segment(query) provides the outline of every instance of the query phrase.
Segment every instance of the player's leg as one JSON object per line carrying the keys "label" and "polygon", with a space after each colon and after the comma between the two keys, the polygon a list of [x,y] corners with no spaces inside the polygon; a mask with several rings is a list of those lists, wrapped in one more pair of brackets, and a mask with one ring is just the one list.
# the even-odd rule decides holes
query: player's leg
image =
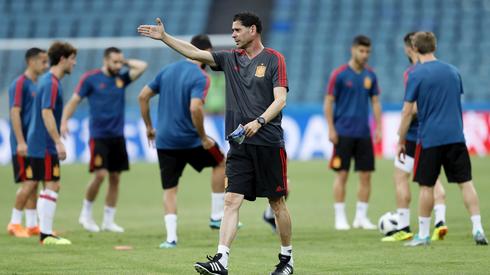
{"label": "player's leg", "polygon": [[446,224],[446,213],[445,194],[445,190],[440,179],[437,179],[434,189],[434,217],[435,215],[434,225],[435,227],[431,239],[432,241],[443,240],[445,236],[448,232],[448,228]]}
{"label": "player's leg", "polygon": [[116,208],[120,184],[121,172],[129,170],[129,163],[124,137],[118,137],[116,138],[111,138],[106,141],[108,153],[107,156],[107,166],[109,173],[109,183],[105,203],[102,230],[120,233],[124,232],[123,228],[115,223]]}
{"label": "player's leg", "polygon": [[15,155],[12,155],[12,164],[14,175],[14,182],[20,185],[16,193],[16,197],[9,224],[7,226],[7,232],[11,235],[18,237],[25,238],[29,236],[27,231],[22,225],[22,212],[28,199],[32,185],[27,184],[26,177],[26,159],[23,157]]}
{"label": "player's leg", "polygon": [[371,138],[357,138],[355,141],[354,151],[355,165],[355,169],[359,174],[358,201],[357,201],[355,218],[353,224],[353,228],[360,228],[370,230],[376,229],[376,227],[368,218],[367,214],[371,189],[371,174],[374,170],[374,150],[373,150]]}
{"label": "player's leg", "polygon": [[222,160],[215,166],[214,166],[212,171],[211,186],[212,193],[211,194],[211,207],[210,224],[209,224],[212,229],[219,229],[224,212],[225,180],[225,161],[223,157]]}
{"label": "player's leg", "polygon": [[347,221],[345,207],[346,187],[350,165],[350,161],[353,154],[354,139],[352,138],[339,136],[337,145],[335,145],[333,154],[329,164],[330,168],[336,172],[333,185],[334,204],[335,222],[335,229],[340,230],[348,230],[350,227]]}
{"label": "player's leg", "polygon": [[124,232],[123,228],[115,223],[116,206],[118,197],[120,180],[120,172],[109,172],[109,180],[108,189],[105,200],[104,214],[103,217],[102,230],[120,233]]}
{"label": "player's leg", "polygon": [[99,232],[100,228],[93,219],[92,212],[93,204],[97,196],[101,186],[108,174],[108,147],[106,139],[90,139],[89,143],[90,151],[89,172],[93,174],[92,178],[88,184],[86,190],[79,219],[79,223],[83,226],[84,229],[90,232]]}
{"label": "player's leg", "polygon": [[445,172],[448,182],[453,183],[458,183],[459,186],[462,193],[465,206],[469,213],[473,225],[472,232],[475,241],[477,245],[488,245],[488,241],[484,232],[481,221],[479,201],[477,193],[472,181],[471,162],[466,145],[465,143],[449,144],[445,146],[446,149],[443,163]]}
{"label": "player's leg", "polygon": [[100,168],[92,171],[93,176],[87,186],[85,197],[83,201],[82,208],[79,218],[79,222],[83,227],[86,230],[90,232],[99,232],[100,228],[99,227],[94,220],[92,212],[93,204],[97,196],[101,186],[105,179],[108,174],[108,170],[104,168]]}
{"label": "player's leg", "polygon": [[186,165],[186,150],[165,150],[157,149],[159,163],[161,182],[163,190],[164,221],[166,230],[166,240],[160,244],[160,248],[172,248],[176,247],[178,241],[177,230],[177,193],[179,180]]}
{"label": "player's leg", "polygon": [[37,186],[33,188],[25,207],[24,211],[25,213],[26,225],[26,229],[28,233],[30,236],[39,235],[40,231],[40,229],[38,225],[38,217],[36,208],[37,202],[37,188],[38,184],[34,184]]}
{"label": "player's leg", "polygon": [[[381,239],[384,242],[391,242],[408,240],[412,238],[413,234],[410,229],[410,209],[409,207],[411,199],[411,194],[409,186],[409,180],[410,174],[403,170],[399,168],[395,165],[394,174],[395,188],[396,194],[397,214],[398,216],[397,231],[390,236],[386,236]],[[395,164],[398,160],[395,159]]]}
{"label": "player's leg", "polygon": [[53,235],[53,224],[57,205],[58,195],[60,188],[60,170],[59,161],[57,155],[47,155],[43,161],[44,163],[44,177],[45,189],[40,192],[38,203],[38,210],[40,230],[40,240],[43,245],[68,245],[72,243],[69,240]]}
{"label": "player's leg", "polygon": [[419,184],[419,215],[418,219],[419,223],[419,230],[417,235],[408,243],[405,245],[409,246],[428,245],[430,242],[430,233],[431,215],[434,204],[434,186],[439,175],[442,164],[441,146],[426,149],[422,149],[421,145],[418,143],[415,157],[414,170],[414,181]]}

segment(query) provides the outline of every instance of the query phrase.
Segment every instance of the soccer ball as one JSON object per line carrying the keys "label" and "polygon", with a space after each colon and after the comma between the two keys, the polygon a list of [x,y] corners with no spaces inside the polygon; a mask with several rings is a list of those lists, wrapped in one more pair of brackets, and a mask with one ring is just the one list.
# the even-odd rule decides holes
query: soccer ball
{"label": "soccer ball", "polygon": [[378,222],[378,228],[381,233],[386,236],[389,236],[395,232],[396,232],[398,221],[398,214],[395,212],[387,212],[381,216]]}

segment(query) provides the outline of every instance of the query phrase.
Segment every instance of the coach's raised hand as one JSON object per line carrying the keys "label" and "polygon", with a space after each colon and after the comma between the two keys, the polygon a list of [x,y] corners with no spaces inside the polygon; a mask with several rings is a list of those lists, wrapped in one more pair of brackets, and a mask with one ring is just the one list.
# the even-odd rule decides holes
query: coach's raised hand
{"label": "coach's raised hand", "polygon": [[156,25],[140,25],[137,30],[140,35],[151,38],[157,40],[161,40],[163,39],[165,35],[165,31],[164,26],[160,18],[156,18],[155,23],[156,21]]}

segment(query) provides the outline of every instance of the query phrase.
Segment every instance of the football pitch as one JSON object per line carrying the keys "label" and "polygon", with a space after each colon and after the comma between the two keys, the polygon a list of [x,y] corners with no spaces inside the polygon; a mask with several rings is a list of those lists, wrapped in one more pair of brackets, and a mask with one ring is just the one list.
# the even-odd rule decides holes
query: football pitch
{"label": "football pitch", "polygon": [[[11,166],[0,166],[2,182],[0,197],[2,230],[0,234],[0,274],[194,274],[193,262],[204,260],[206,255],[215,255],[219,231],[212,231],[208,226],[210,207],[210,169],[206,170],[200,175],[187,166],[180,183],[178,223],[179,243],[176,249],[163,250],[157,247],[165,238],[163,220],[162,195],[157,164],[136,163],[131,166],[131,171],[123,174],[119,204],[116,220],[127,232],[120,234],[103,232],[95,234],[85,232],[77,222],[86,184],[90,178],[86,165],[80,164],[62,166],[62,186],[56,214],[54,229],[62,236],[71,240],[74,245],[63,247],[42,247],[37,238],[19,239],[7,235],[5,228],[9,220],[16,187],[11,182]],[[295,274],[333,274],[337,273],[374,274],[490,274],[490,247],[476,247],[471,235],[471,224],[457,185],[446,185],[446,178],[442,177],[447,194],[447,220],[449,232],[445,240],[433,243],[428,247],[405,248],[401,243],[381,243],[379,231],[352,230],[345,232],[338,232],[333,229],[332,183],[333,173],[327,169],[327,161],[310,161],[306,162],[290,161],[287,171],[291,180],[291,193],[288,203],[293,223],[293,244],[295,263]],[[253,203],[246,202],[242,206],[240,220],[244,225],[239,231],[230,253],[230,274],[268,274],[278,262],[279,243],[278,238],[262,220],[262,213],[266,206],[266,200],[260,199]],[[396,209],[392,177],[393,165],[391,160],[377,160],[377,171],[373,176],[373,187],[368,214],[374,223],[383,213]],[[474,182],[479,193],[484,227],[490,235],[490,195],[489,176],[490,158],[472,158]],[[348,185],[347,202],[347,214],[350,222],[354,217],[358,176],[351,174]],[[94,206],[94,216],[99,225],[102,219],[103,203],[107,186],[105,182]],[[412,183],[412,229],[417,229],[416,218],[417,186]],[[133,250],[123,251],[113,250],[118,245],[131,245]]]}

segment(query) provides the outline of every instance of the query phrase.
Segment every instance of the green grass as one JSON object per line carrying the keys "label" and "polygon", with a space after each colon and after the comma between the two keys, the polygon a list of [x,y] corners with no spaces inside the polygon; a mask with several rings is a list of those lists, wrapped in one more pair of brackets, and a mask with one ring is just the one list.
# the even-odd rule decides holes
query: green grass
{"label": "green grass", "polygon": [[[62,186],[55,221],[55,228],[74,243],[70,247],[44,247],[38,244],[38,238],[18,239],[8,236],[4,230],[0,235],[0,273],[19,274],[194,274],[192,263],[216,252],[218,233],[207,228],[210,204],[209,171],[198,174],[188,167],[181,181],[179,199],[179,245],[177,249],[163,251],[157,247],[165,236],[163,221],[162,198],[157,164],[133,164],[130,172],[123,174],[117,220],[127,231],[123,234],[104,233],[93,234],[83,231],[77,222],[85,187],[90,177],[85,165],[70,165],[62,167]],[[336,232],[333,228],[332,183],[333,173],[327,169],[327,161],[289,162],[289,175],[291,179],[291,195],[288,203],[293,223],[293,243],[295,259],[295,274],[368,273],[405,274],[445,274],[449,273],[486,274],[490,273],[490,251],[488,247],[476,247],[471,236],[471,225],[458,188],[454,185],[445,184],[447,191],[447,206],[449,233],[445,241],[434,243],[429,247],[405,248],[399,243],[388,244],[379,242],[381,235],[376,231],[351,230],[347,232]],[[251,203],[246,201],[242,207],[240,219],[244,224],[232,246],[230,262],[230,274],[267,274],[277,262],[279,247],[278,239],[260,217],[267,203],[264,199]],[[385,212],[395,209],[394,187],[392,181],[392,161],[380,159],[377,163],[378,170],[373,177],[373,187],[369,215],[374,222]],[[490,200],[486,199],[490,191],[488,178],[489,158],[473,158],[474,181],[481,198],[482,218],[485,229],[490,230]],[[4,227],[8,222],[16,188],[11,182],[11,166],[2,166],[0,170],[2,181],[0,192],[0,211]],[[349,180],[347,201],[349,221],[353,218],[356,199],[357,179],[354,174]],[[94,207],[95,220],[101,222],[105,185]],[[418,188],[413,183],[412,226],[416,230],[416,201]],[[116,245],[131,245],[134,249],[130,251],[117,251],[112,248]]]}

